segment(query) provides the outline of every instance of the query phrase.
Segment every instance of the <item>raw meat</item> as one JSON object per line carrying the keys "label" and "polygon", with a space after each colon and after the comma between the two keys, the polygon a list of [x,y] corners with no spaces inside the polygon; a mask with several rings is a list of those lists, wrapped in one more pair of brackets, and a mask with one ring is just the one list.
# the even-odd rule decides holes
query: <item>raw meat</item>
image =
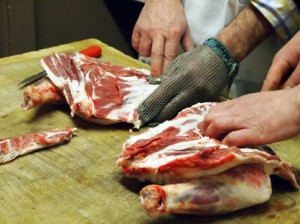
{"label": "raw meat", "polygon": [[271,170],[270,172],[289,180],[294,181],[295,178],[293,170],[290,164],[281,160],[278,156],[269,154],[256,149],[232,147],[228,147],[219,143],[215,140],[204,137],[196,140],[187,140],[169,145],[155,152],[149,150],[145,151],[139,150],[140,153],[133,156],[129,156],[125,159],[121,158],[117,159],[117,164],[122,166],[123,172],[126,176],[133,177],[143,181],[151,181],[157,183],[170,183],[181,182],[205,176],[214,175],[241,164],[248,164],[252,163],[261,164],[267,167]]}
{"label": "raw meat", "polygon": [[[149,75],[149,71],[145,69],[139,69],[129,68],[104,62],[100,59],[93,58],[77,53],[56,53],[42,59],[41,62],[56,90],[59,90],[60,94],[53,94],[58,91],[51,91],[52,95],[55,96],[62,94],[69,105],[71,109],[71,115],[76,114],[90,121],[102,124],[108,124],[120,122],[132,123],[136,128],[140,128],[141,122],[138,117],[137,109],[139,104],[152,93],[157,86],[149,84],[147,80]],[[25,103],[23,105],[24,109],[29,109],[34,104],[30,103],[35,96],[31,88],[24,92]],[[42,96],[44,91],[39,91]],[[37,98],[42,100],[42,97]]]}
{"label": "raw meat", "polygon": [[[182,111],[173,120],[167,121],[141,134],[130,137],[124,145],[122,154],[117,159],[117,163],[122,169],[124,175],[144,181],[150,181],[157,184],[169,184],[165,186],[151,185],[141,191],[143,205],[149,215],[154,215],[165,212],[174,213],[188,213],[202,215],[213,215],[231,211],[264,202],[269,199],[271,192],[269,176],[274,174],[291,182],[294,187],[299,189],[296,178],[296,173],[290,163],[282,160],[277,156],[261,150],[250,148],[228,147],[217,140],[202,136],[199,127],[205,115],[215,103],[200,103]],[[264,194],[252,196],[254,201],[247,197],[250,192],[254,193],[262,190]],[[237,195],[232,194],[228,196],[226,192],[228,188],[232,188],[233,184]],[[238,191],[247,187],[251,191]],[[202,198],[205,193],[208,198]],[[229,201],[236,199],[234,203]],[[257,180],[252,176],[257,176]]]}
{"label": "raw meat", "polygon": [[6,163],[11,161],[15,159],[16,157],[24,155],[43,148],[49,147],[55,145],[61,144],[66,141],[69,141],[73,135],[73,133],[78,129],[74,128],[66,128],[66,129],[43,132],[32,133],[18,137],[13,137],[2,139],[0,139],[0,164]]}
{"label": "raw meat", "polygon": [[237,166],[219,174],[193,180],[185,183],[171,184],[163,186],[155,185],[149,185],[142,189],[140,193],[143,206],[146,212],[150,216],[156,216],[165,213],[189,214],[202,215],[211,215],[222,214],[265,202],[269,200],[272,192],[270,177],[263,167],[258,164],[246,164]]}
{"label": "raw meat", "polygon": [[25,109],[27,110],[42,104],[53,103],[51,104],[58,103],[63,103],[66,101],[65,100],[59,89],[54,85],[48,77],[46,77],[27,87],[25,91],[23,93],[24,98],[24,102],[21,106]]}
{"label": "raw meat", "polygon": [[124,146],[122,155],[117,159],[117,164],[123,166],[123,163],[125,163],[132,158],[137,155],[139,157],[144,154],[149,154],[162,149],[168,146],[176,143],[183,142],[190,140],[199,140],[199,137],[201,137],[200,129],[199,125],[208,111],[216,103],[202,103],[186,109],[182,111],[173,119],[169,121],[164,122],[154,128],[147,129],[148,131],[138,135],[130,137],[126,142]]}

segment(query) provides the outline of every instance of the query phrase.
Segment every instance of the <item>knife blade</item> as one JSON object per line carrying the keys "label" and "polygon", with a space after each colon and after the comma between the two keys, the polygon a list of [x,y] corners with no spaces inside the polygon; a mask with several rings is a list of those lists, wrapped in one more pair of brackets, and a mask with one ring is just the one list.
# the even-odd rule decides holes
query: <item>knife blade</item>
{"label": "knife blade", "polygon": [[[22,80],[18,83],[18,85],[22,85],[21,89],[41,79],[47,75],[46,71],[41,71]],[[87,56],[98,58],[96,57],[98,57],[102,54],[102,50],[100,46],[94,45],[92,45],[87,48],[80,51],[78,52]]]}
{"label": "knife blade", "polygon": [[20,85],[24,85],[21,87],[24,87],[33,83],[41,79],[47,75],[46,71],[42,71],[38,73],[37,73],[22,80],[17,84]]}

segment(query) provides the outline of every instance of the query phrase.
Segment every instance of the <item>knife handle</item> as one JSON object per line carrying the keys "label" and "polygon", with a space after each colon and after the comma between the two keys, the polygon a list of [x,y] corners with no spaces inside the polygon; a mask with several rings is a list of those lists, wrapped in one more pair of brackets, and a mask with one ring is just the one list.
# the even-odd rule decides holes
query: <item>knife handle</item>
{"label": "knife handle", "polygon": [[91,45],[93,46],[90,46],[87,48],[80,51],[78,52],[87,56],[98,58],[96,57],[98,57],[102,54],[102,50],[100,46],[96,45]]}

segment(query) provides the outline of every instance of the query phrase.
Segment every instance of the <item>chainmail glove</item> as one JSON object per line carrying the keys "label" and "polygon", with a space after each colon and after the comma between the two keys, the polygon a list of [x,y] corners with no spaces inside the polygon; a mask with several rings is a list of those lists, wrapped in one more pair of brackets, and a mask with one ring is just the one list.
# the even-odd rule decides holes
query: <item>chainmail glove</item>
{"label": "chainmail glove", "polygon": [[182,54],[175,58],[159,79],[153,79],[149,81],[153,84],[157,84],[161,83],[159,87],[146,99],[139,105],[139,115],[141,120],[146,123],[156,124],[171,119],[176,116],[179,111],[196,103],[201,102],[218,101],[224,89],[231,85],[233,77],[234,77],[238,70],[238,65],[232,57],[230,53],[221,42],[214,38],[210,38],[201,45],[188,52]]}

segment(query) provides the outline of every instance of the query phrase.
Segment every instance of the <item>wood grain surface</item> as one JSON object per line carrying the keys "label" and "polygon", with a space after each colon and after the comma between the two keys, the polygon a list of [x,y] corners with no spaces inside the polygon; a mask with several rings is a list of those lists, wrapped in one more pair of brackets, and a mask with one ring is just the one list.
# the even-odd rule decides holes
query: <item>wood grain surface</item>
{"label": "wood grain surface", "polygon": [[[74,224],[97,223],[153,224],[158,223],[170,224],[215,223],[286,223],[300,223],[300,192],[295,191],[287,182],[276,178],[272,178],[273,192],[271,199],[266,203],[225,215],[212,217],[201,217],[185,215],[168,215],[155,219],[148,217],[142,209],[138,193],[145,184],[122,176],[120,168],[115,165],[115,159],[121,153],[122,145],[133,133],[129,133],[130,125],[120,124],[109,126],[101,126],[88,123],[76,117],[71,118],[68,106],[48,105],[25,111],[20,106],[23,101],[22,90],[16,85],[20,80],[42,70],[39,61],[42,57],[54,52],[68,52],[77,51],[93,44],[100,45],[103,49],[102,59],[111,63],[140,68],[148,66],[129,57],[98,40],[89,39],[81,41],[0,59],[0,138],[15,136],[37,131],[45,131],[57,128],[75,127],[79,129],[76,136],[69,143],[32,153],[18,158],[10,163],[0,166],[0,199],[1,203],[0,216],[0,223],[70,223]],[[283,158],[293,163],[296,168],[300,168],[300,138],[296,138],[272,145],[273,149]],[[143,128],[140,132],[147,128]]]}

